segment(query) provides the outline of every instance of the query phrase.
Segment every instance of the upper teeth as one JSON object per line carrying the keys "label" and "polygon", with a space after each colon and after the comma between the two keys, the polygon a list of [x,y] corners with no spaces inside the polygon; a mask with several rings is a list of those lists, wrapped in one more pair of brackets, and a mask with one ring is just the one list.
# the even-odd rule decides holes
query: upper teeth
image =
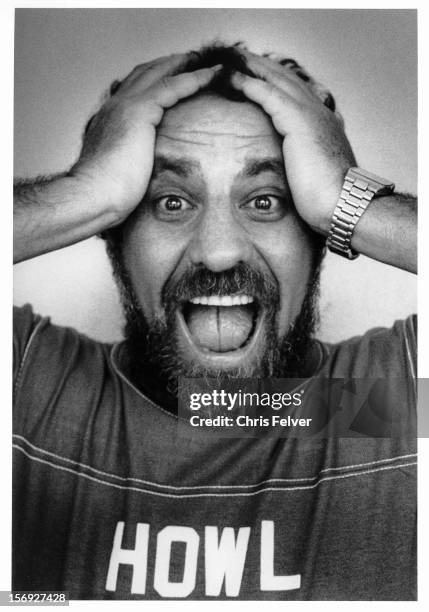
{"label": "upper teeth", "polygon": [[253,297],[246,295],[237,295],[233,296],[202,296],[193,298],[189,301],[194,304],[201,304],[211,306],[231,306],[247,304],[253,302]]}

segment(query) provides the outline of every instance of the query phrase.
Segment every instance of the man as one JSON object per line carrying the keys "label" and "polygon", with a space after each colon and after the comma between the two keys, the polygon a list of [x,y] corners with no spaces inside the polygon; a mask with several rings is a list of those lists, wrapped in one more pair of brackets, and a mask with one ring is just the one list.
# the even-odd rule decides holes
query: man
{"label": "man", "polygon": [[[409,271],[415,271],[415,200],[394,192],[391,183],[358,169],[332,97],[292,60],[256,56],[241,47],[214,47],[183,55],[168,56],[136,67],[122,82],[115,82],[103,107],[87,124],[80,159],[62,176],[16,184],[15,257],[17,262],[100,233],[105,238],[126,312],[125,341],[113,348],[52,324],[25,307],[16,313],[15,366],[14,589],[67,590],[76,599],[192,598],[291,599],[415,599],[415,450],[412,438],[415,395],[414,385],[405,383],[415,376],[415,322],[411,319],[331,347],[314,340],[318,279],[326,238],[331,249],[352,259],[357,252]],[[304,378],[299,387],[310,391],[318,378],[390,378],[396,436],[385,437],[362,426],[361,412],[353,412],[355,438],[322,435],[304,440],[279,435],[225,438],[195,431],[177,415],[177,384],[180,377]],[[376,393],[375,410],[373,423],[384,419]]]}

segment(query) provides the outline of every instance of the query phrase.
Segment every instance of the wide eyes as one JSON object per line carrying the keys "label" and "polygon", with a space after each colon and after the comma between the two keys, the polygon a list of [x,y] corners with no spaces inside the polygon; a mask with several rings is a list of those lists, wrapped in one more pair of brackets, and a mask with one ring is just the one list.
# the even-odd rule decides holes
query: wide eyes
{"label": "wide eyes", "polygon": [[162,213],[172,214],[181,212],[192,208],[192,205],[184,198],[172,195],[171,195],[160,198],[156,202],[156,206],[158,211]]}
{"label": "wide eyes", "polygon": [[250,208],[253,208],[258,211],[267,212],[275,212],[281,205],[280,198],[272,195],[262,195],[254,198],[248,202],[246,206]]}
{"label": "wide eyes", "polygon": [[241,208],[245,209],[253,220],[267,221],[274,221],[280,219],[285,215],[286,211],[285,199],[278,196],[262,194],[264,195],[259,195],[246,202]]}
{"label": "wide eyes", "polygon": [[[252,220],[269,221],[274,221],[279,219],[284,216],[286,209],[284,198],[270,194],[261,194],[250,199],[239,205],[239,209],[247,213]],[[190,202],[186,198],[175,195],[168,195],[154,200],[155,213],[160,219],[165,220],[177,221],[187,219],[193,210],[197,210],[199,206]]]}

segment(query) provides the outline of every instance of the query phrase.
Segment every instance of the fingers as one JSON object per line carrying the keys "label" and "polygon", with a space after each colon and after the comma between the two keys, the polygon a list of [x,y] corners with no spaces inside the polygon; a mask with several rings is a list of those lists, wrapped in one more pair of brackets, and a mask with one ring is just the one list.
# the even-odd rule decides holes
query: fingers
{"label": "fingers", "polygon": [[189,72],[179,72],[186,67],[190,53],[160,58],[150,63],[137,66],[130,74],[122,85],[115,90],[114,94],[105,105],[113,105],[114,108],[121,107],[128,117],[135,112],[139,113],[143,110],[148,122],[157,126],[162,117],[163,110],[174,105],[182,99],[191,96],[208,85],[215,75],[223,67],[219,65]]}
{"label": "fingers", "polygon": [[[270,82],[255,78],[236,72],[232,77],[232,83],[235,88],[243,92],[247,98],[261,106],[271,117],[278,130],[279,128],[278,122],[281,121],[282,132],[287,129],[287,125],[299,109],[299,105],[293,96],[282,90]],[[288,112],[284,111],[287,106]]]}
{"label": "fingers", "polygon": [[200,69],[192,72],[184,73],[174,76],[170,76],[164,77],[162,81],[153,88],[153,96],[162,107],[167,108],[172,106],[182,99],[190,96],[196,93],[201,89],[208,85],[215,75],[222,67],[221,65]]}
{"label": "fingers", "polygon": [[137,87],[141,89],[145,89],[150,87],[155,83],[166,76],[171,75],[178,71],[189,59],[189,54],[172,54],[174,55],[164,56],[147,63],[137,65],[121,83],[121,91],[128,93]]}
{"label": "fingers", "polygon": [[288,66],[284,66],[272,59],[253,54],[246,50],[241,50],[247,61],[249,68],[259,77],[273,83],[278,87],[290,95],[298,100],[307,99],[314,99],[315,95],[311,88]]}

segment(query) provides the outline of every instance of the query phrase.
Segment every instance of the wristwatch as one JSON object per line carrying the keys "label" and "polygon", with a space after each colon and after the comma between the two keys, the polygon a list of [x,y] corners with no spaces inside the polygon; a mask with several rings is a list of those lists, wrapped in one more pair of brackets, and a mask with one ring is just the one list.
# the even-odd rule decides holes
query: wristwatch
{"label": "wristwatch", "polygon": [[334,211],[326,244],[331,251],[350,259],[356,259],[359,254],[351,248],[351,239],[355,228],[360,218],[375,195],[387,195],[393,192],[395,185],[390,181],[370,173],[360,168],[352,167],[347,172],[338,203]]}

